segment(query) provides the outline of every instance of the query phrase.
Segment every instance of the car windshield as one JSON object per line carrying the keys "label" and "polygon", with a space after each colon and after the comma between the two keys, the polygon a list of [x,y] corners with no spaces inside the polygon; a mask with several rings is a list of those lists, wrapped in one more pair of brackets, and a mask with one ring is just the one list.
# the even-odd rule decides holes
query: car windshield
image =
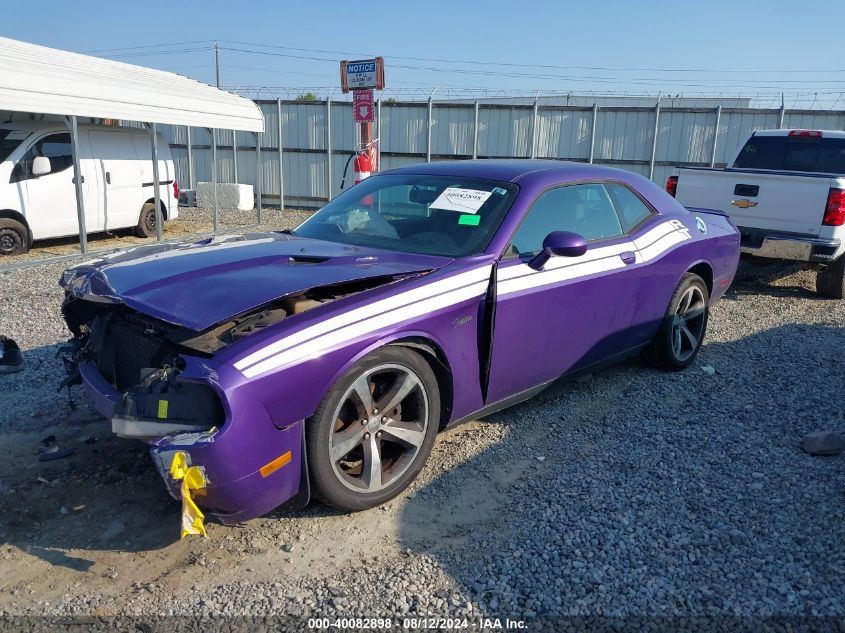
{"label": "car windshield", "polygon": [[412,253],[459,257],[480,253],[486,248],[514,200],[519,187],[511,183],[461,177],[422,175],[387,175],[372,176],[338,196],[295,230],[294,235],[329,241]]}
{"label": "car windshield", "polygon": [[7,137],[12,130],[0,129],[0,162],[5,161],[15,148],[21,143],[21,139],[8,139]]}

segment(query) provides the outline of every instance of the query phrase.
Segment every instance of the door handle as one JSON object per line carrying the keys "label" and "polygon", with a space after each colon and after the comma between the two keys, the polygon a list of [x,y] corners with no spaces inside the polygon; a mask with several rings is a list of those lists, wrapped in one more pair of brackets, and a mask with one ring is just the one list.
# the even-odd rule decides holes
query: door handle
{"label": "door handle", "polygon": [[[84,183],[85,181],[85,180],[84,176],[80,176],[80,183]],[[72,178],[72,183],[76,183],[76,177]]]}
{"label": "door handle", "polygon": [[107,184],[111,184],[111,179],[110,172],[107,171],[105,177],[106,175],[106,180]]}
{"label": "door handle", "polygon": [[628,251],[620,253],[620,257],[625,264],[628,265],[634,264],[636,261],[636,254],[631,251]]}

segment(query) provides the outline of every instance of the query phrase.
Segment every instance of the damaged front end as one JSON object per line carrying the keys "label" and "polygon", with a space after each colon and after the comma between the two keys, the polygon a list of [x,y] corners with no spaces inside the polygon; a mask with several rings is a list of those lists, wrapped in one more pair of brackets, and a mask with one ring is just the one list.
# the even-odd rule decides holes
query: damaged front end
{"label": "damaged front end", "polygon": [[72,282],[65,284],[64,318],[74,336],[66,348],[67,383],[81,382],[96,410],[111,421],[112,431],[119,436],[147,441],[153,461],[173,497],[183,502],[183,534],[204,533],[202,508],[227,525],[258,516],[281,506],[295,508],[304,506],[310,500],[302,420],[286,420],[282,411],[274,418],[253,386],[230,366],[217,360],[218,351],[295,316],[349,295],[392,282],[406,275],[392,275],[360,279],[296,292],[197,330],[140,312],[109,292],[91,293],[92,285]]}
{"label": "damaged front end", "polygon": [[[98,412],[111,420],[112,432],[121,437],[139,439],[150,444],[150,454],[171,495],[183,503],[182,535],[204,533],[202,508],[227,525],[261,515],[287,502],[292,506],[306,505],[309,494],[302,447],[302,425],[300,421],[280,429],[274,426],[261,402],[242,393],[244,385],[223,384],[210,349],[214,340],[222,347],[244,330],[269,321],[266,309],[233,321],[227,329],[215,328],[216,333],[199,333],[143,315],[116,303],[92,302],[68,296],[62,312],[74,334],[67,363],[70,376],[77,376]],[[275,463],[280,465],[268,472],[267,465]]]}

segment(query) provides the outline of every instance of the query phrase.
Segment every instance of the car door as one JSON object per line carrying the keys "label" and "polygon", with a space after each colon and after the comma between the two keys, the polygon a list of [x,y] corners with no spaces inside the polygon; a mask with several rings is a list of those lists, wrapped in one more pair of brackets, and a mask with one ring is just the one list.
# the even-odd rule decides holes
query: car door
{"label": "car door", "polygon": [[102,210],[103,224],[105,230],[130,227],[137,224],[144,201],[143,197],[141,165],[132,134],[127,132],[111,130],[93,130],[88,133],[91,145],[94,165],[100,190],[99,202]]}
{"label": "car door", "polygon": [[[604,183],[583,183],[551,188],[540,194],[528,210],[497,270],[496,303],[492,340],[487,402],[494,403],[621,352],[628,347],[631,325],[642,281],[642,267],[637,264],[636,250],[620,220],[607,187]],[[586,253],[577,257],[552,257],[539,271],[529,267],[528,262],[541,249],[544,238],[552,231],[568,231],[580,234],[589,241]]]}
{"label": "car door", "polygon": [[[51,133],[37,140],[13,168],[10,181],[24,183],[26,192],[24,214],[30,226],[35,239],[79,234],[79,230],[70,133]],[[80,164],[83,177],[82,185],[87,231],[99,230],[99,207],[96,197],[96,176],[85,162],[90,156],[90,146],[80,143]],[[46,156],[50,161],[51,172],[40,176],[32,175],[32,164],[36,156]]]}

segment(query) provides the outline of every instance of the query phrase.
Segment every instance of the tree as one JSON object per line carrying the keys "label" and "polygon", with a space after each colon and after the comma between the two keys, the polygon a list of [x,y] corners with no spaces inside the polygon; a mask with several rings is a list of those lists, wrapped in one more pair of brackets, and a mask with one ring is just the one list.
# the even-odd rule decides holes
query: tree
{"label": "tree", "polygon": [[301,102],[315,102],[319,100],[316,94],[312,92],[307,92],[296,97],[294,101]]}

